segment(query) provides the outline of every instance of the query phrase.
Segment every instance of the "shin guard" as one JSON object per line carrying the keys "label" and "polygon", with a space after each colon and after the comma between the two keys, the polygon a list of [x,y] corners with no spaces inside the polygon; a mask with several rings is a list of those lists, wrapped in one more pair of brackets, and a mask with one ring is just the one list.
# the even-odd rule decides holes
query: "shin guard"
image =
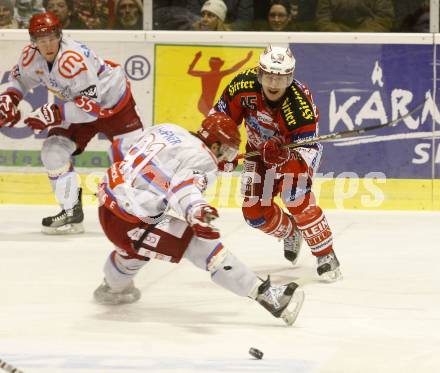
{"label": "shin guard", "polygon": [[321,208],[317,206],[309,206],[302,212],[294,216],[295,221],[298,227],[311,250],[313,255],[318,256],[326,255],[332,251],[333,238],[332,233],[326,218]]}

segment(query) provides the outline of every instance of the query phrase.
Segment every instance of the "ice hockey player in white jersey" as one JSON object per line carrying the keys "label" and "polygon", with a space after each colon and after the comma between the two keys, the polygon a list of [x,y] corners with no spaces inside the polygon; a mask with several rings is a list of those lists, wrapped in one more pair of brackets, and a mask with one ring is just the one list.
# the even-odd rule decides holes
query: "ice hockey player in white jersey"
{"label": "ice hockey player in white jersey", "polygon": [[29,30],[31,44],[25,47],[16,66],[11,70],[10,83],[5,91],[0,96],[0,126],[13,126],[22,119],[18,106],[25,93],[39,85],[44,86],[56,96],[55,103],[47,103],[33,112],[24,120],[25,124],[36,130],[49,129],[48,136],[42,146],[41,157],[56,196],[62,208],[60,214],[42,219],[43,233],[52,234],[82,233],[83,213],[81,203],[81,191],[76,174],[73,170],[72,157],[83,152],[89,141],[100,131],[111,141],[117,140],[123,137],[136,137],[142,132],[143,126],[136,110],[136,105],[131,93],[130,86],[121,67],[112,62],[103,60],[85,45],[63,36],[60,22],[53,13],[47,12],[35,15],[30,19]]}
{"label": "ice hockey player in white jersey", "polygon": [[106,235],[116,248],[109,256],[104,266],[104,281],[94,292],[95,301],[102,304],[132,303],[140,299],[141,293],[134,285],[133,278],[152,258],[177,263],[184,257],[198,267],[209,272],[215,283],[238,295],[253,298],[276,317],[280,317],[289,325],[293,324],[303,303],[304,295],[295,282],[279,286],[272,285],[269,278],[262,280],[233,255],[220,241],[220,232],[211,224],[218,216],[217,210],[208,204],[202,193],[215,180],[218,170],[218,162],[231,161],[236,157],[241,139],[236,124],[223,112],[206,117],[197,133],[191,133],[175,124],[163,124],[146,129],[144,135],[130,149],[123,160],[115,163],[108,170],[99,190],[100,205],[99,210],[100,223]]}

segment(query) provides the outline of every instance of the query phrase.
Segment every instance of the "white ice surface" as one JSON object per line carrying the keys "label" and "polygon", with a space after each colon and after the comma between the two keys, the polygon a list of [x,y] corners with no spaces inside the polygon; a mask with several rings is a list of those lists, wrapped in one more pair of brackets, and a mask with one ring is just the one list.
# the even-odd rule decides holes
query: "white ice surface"
{"label": "white ice surface", "polygon": [[[298,266],[294,268],[283,258],[281,243],[247,226],[242,219],[239,210],[222,210],[218,225],[222,230],[224,244],[261,276],[271,273],[273,281],[279,283],[295,280],[303,285],[307,298],[295,325],[289,328],[250,299],[237,297],[212,283],[208,275],[185,261],[178,265],[156,261],[148,264],[135,280],[144,295],[137,304],[114,307],[102,306],[92,303],[92,292],[102,280],[102,266],[112,247],[102,235],[94,206],[86,208],[85,235],[47,237],[39,233],[41,217],[58,212],[54,206],[24,206],[0,205],[0,358],[28,373],[129,373],[210,372],[343,373],[440,373],[440,213],[368,212],[326,212],[335,236],[335,248],[341,262],[344,280],[333,284],[320,282],[315,272],[315,260],[304,246]],[[264,360],[255,360],[247,354],[250,346],[264,351]]]}

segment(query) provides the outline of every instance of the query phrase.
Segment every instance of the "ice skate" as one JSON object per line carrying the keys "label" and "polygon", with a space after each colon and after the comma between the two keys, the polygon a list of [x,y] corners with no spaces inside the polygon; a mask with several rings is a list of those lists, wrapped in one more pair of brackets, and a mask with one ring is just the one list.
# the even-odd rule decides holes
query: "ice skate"
{"label": "ice skate", "polygon": [[82,190],[80,187],[78,194],[78,200],[75,205],[71,209],[63,210],[58,214],[54,216],[47,217],[42,219],[42,233],[50,235],[55,235],[78,234],[84,232],[83,222],[84,216],[82,208]]}
{"label": "ice skate", "polygon": [[272,286],[270,282],[270,277],[268,276],[267,280],[260,285],[258,289],[258,294],[255,300],[259,303],[270,312],[271,312],[274,317],[279,318],[281,317],[288,326],[292,325],[295,321],[301,309],[304,299],[304,294],[302,290],[298,289],[298,285],[294,282],[279,286]]}
{"label": "ice skate", "polygon": [[342,279],[342,274],[340,270],[340,264],[333,250],[329,254],[322,256],[317,257],[317,271],[319,276],[323,279],[327,281],[332,282]]}
{"label": "ice skate", "polygon": [[294,233],[293,236],[285,238],[283,241],[284,241],[284,257],[294,265],[295,265],[298,259],[300,250],[301,250],[301,246],[303,241],[302,235],[301,233],[295,225],[294,229]]}
{"label": "ice skate", "polygon": [[133,281],[123,290],[119,292],[114,291],[110,287],[104,278],[104,282],[94,291],[94,298],[97,303],[107,305],[113,305],[133,303],[139,300],[141,296],[141,293],[139,289],[135,287]]}

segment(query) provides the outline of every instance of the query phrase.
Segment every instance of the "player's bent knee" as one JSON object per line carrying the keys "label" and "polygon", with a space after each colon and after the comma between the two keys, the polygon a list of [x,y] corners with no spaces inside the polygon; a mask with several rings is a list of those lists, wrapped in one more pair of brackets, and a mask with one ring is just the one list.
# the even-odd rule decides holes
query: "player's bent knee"
{"label": "player's bent knee", "polygon": [[242,209],[242,213],[245,220],[248,225],[254,228],[258,228],[262,226],[266,223],[266,218],[265,220],[264,212],[267,210],[259,205],[257,206],[243,206]]}
{"label": "player's bent knee", "polygon": [[294,215],[295,220],[298,224],[303,225],[309,224],[314,221],[318,219],[323,213],[322,209],[318,206],[314,205],[312,205],[305,208],[299,213]]}
{"label": "player's bent knee", "polygon": [[43,165],[49,170],[55,172],[60,173],[67,172],[70,167],[70,163],[71,155],[75,150],[76,146],[74,142],[67,138],[63,136],[50,136],[44,141],[41,152],[41,157]]}

